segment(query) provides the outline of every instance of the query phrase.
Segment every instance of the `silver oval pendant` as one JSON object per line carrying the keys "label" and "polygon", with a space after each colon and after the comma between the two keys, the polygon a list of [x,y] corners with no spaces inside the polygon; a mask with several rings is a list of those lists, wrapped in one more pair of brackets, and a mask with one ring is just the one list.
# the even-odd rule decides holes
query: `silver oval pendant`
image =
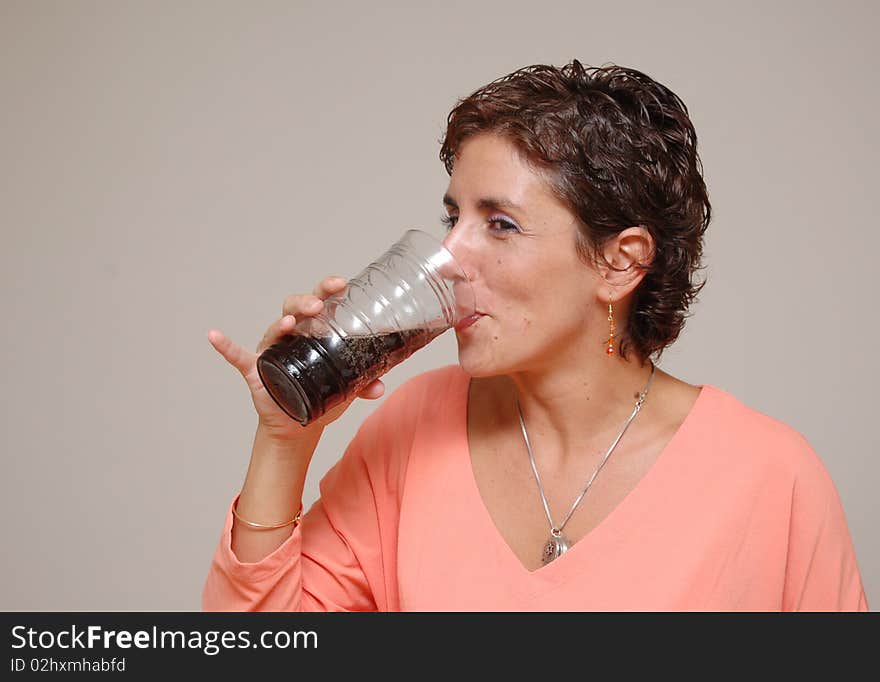
{"label": "silver oval pendant", "polygon": [[560,556],[569,549],[569,544],[566,538],[560,534],[557,535],[553,534],[544,545],[542,556],[542,562],[545,566]]}

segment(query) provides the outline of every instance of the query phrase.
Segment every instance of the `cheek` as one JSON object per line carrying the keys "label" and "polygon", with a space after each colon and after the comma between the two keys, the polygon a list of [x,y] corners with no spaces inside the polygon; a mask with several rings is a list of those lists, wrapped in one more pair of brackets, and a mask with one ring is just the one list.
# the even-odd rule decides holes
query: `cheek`
{"label": "cheek", "polygon": [[551,294],[549,299],[546,294],[541,296],[534,296],[527,300],[523,300],[522,305],[512,312],[517,331],[525,337],[531,338],[540,333],[553,335],[556,330],[569,327],[574,324],[582,324],[582,321],[575,320],[576,312],[567,301]]}
{"label": "cheek", "polygon": [[[552,324],[552,320],[559,320],[567,304],[559,297],[558,292],[553,292],[546,286],[541,284],[542,277],[535,277],[533,273],[524,273],[520,274],[504,271],[495,273],[496,277],[486,284],[492,299],[487,301],[490,310],[496,310],[496,322],[505,329],[505,336],[512,334],[526,334],[533,335],[539,328]],[[495,260],[500,264],[504,259],[499,258]]]}

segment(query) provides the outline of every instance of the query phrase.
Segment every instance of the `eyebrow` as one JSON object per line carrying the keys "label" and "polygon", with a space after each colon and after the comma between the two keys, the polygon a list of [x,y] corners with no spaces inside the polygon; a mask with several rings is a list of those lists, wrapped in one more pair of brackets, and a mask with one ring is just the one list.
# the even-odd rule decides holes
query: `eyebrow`
{"label": "eyebrow", "polygon": [[[517,204],[507,199],[498,197],[483,197],[477,201],[477,208],[491,210],[496,209],[519,211],[525,213],[524,209]],[[459,207],[456,201],[447,193],[443,197],[443,201],[444,205],[452,206],[458,210]]]}

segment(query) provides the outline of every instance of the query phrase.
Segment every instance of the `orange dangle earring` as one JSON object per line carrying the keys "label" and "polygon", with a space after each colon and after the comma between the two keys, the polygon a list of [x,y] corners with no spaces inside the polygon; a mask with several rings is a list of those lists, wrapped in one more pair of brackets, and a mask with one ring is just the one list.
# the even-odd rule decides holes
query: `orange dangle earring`
{"label": "orange dangle earring", "polygon": [[606,353],[609,357],[615,354],[614,346],[615,326],[614,324],[613,311],[611,302],[609,300],[608,309],[609,335],[607,345]]}

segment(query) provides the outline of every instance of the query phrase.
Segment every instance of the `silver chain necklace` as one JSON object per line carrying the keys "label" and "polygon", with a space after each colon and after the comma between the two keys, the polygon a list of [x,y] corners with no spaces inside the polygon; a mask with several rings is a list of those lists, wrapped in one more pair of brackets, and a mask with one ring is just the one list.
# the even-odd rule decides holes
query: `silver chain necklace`
{"label": "silver chain necklace", "polygon": [[569,540],[562,535],[562,530],[583,498],[601,469],[633,420],[640,410],[653,381],[655,366],[651,361],[651,372],[645,388],[637,398],[634,409],[615,440],[594,472],[588,482],[571,507],[561,524],[556,526],[553,522],[543,487],[538,472],[517,395],[516,402],[523,435],[528,451],[530,461],[550,527],[550,537],[544,545],[542,553],[542,562],[545,566],[563,554],[570,546]]}

